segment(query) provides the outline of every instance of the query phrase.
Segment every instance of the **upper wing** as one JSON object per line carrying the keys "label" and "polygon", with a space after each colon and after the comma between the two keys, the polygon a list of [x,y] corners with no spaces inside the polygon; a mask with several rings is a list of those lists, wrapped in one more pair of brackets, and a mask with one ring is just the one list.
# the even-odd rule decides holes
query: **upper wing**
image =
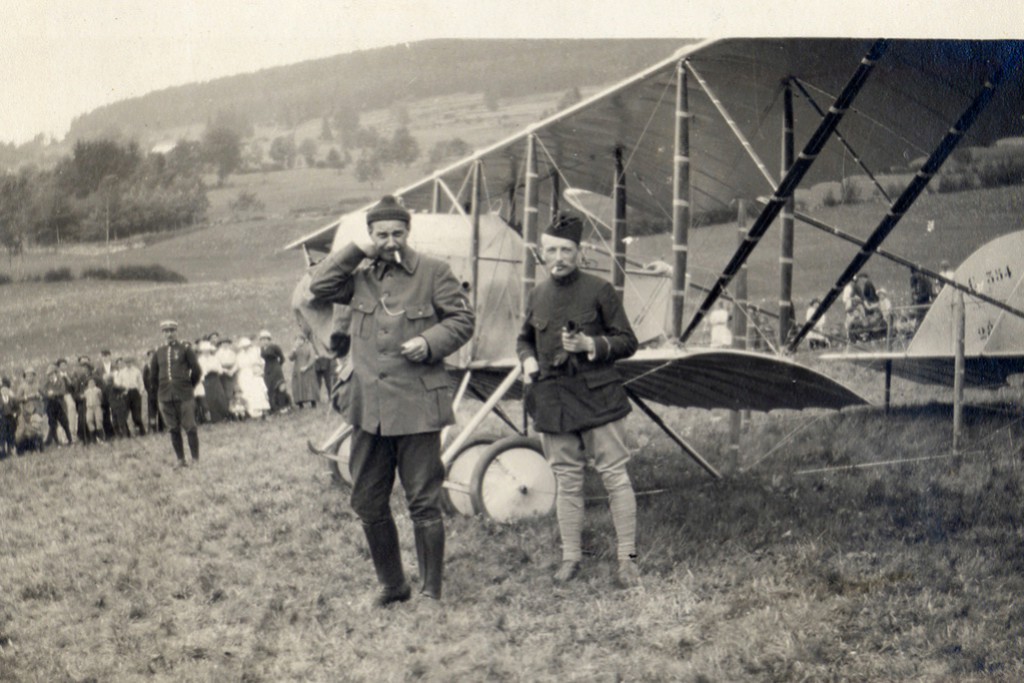
{"label": "upper wing", "polygon": [[[710,98],[713,92],[772,174],[781,166],[778,131],[782,118],[784,82],[797,78],[822,109],[828,108],[873,41],[846,39],[729,39],[706,41],[686,46],[661,62],[577,104],[398,191],[410,206],[426,209],[431,205],[435,178],[457,191],[474,161],[482,161],[490,197],[522,207],[524,139],[533,133],[539,141],[539,179],[560,175],[563,189],[581,188],[604,195],[611,195],[615,150],[622,150],[627,176],[631,217],[662,219],[671,218],[676,71],[681,59],[690,64],[689,91],[693,209],[698,212],[725,208],[739,196],[752,199],[774,189],[754,164]],[[866,165],[879,173],[928,153],[984,82],[992,63],[1021,45],[1010,41],[895,40],[891,44],[840,127]],[[1022,96],[1021,78],[1012,79],[971,132],[974,144],[986,144],[1012,130]],[[840,178],[851,169],[850,153],[833,140],[820,155],[804,184]],[[809,104],[797,103],[795,140],[805,141],[821,121]],[[541,192],[539,215],[549,215],[551,198]],[[694,74],[700,74],[708,89],[696,83]]]}

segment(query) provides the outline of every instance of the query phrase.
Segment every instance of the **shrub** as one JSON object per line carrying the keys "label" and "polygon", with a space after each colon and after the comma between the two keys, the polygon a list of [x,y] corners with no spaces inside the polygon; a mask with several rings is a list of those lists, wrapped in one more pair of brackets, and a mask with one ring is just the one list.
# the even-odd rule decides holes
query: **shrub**
{"label": "shrub", "polygon": [[823,197],[822,200],[823,205],[827,207],[833,207],[838,205],[842,203],[841,197],[837,197],[836,192],[830,187]]}
{"label": "shrub", "polygon": [[161,282],[182,283],[187,282],[187,278],[177,272],[169,270],[158,264],[150,264],[152,265],[119,266],[110,276],[111,279],[118,280],[132,280]]}
{"label": "shrub", "polygon": [[937,192],[942,193],[960,192],[969,189],[973,186],[972,177],[966,173],[955,172],[955,173],[942,174],[938,177]]}
{"label": "shrub", "polygon": [[45,282],[64,282],[74,280],[73,276],[69,268],[65,267],[48,270],[41,279]]}
{"label": "shrub", "polygon": [[840,200],[842,204],[853,204],[862,201],[862,191],[860,185],[853,179],[848,178],[843,180],[840,186],[841,197]]}
{"label": "shrub", "polygon": [[977,171],[979,183],[983,188],[991,188],[1012,185],[1018,185],[1024,183],[1024,160],[1016,159],[1008,159],[978,166]]}
{"label": "shrub", "polygon": [[97,268],[92,268],[84,269],[81,274],[81,279],[107,280],[111,279],[112,275],[111,271],[106,268],[99,267]]}
{"label": "shrub", "polygon": [[106,268],[99,267],[82,270],[81,279],[132,281],[144,281],[182,283],[187,282],[186,278],[180,274],[156,264],[149,265],[131,265],[121,266],[112,271]]}
{"label": "shrub", "polygon": [[259,199],[255,192],[243,190],[238,193],[236,198],[229,203],[229,207],[232,212],[237,214],[241,213],[258,212],[263,211],[265,207],[264,203]]}

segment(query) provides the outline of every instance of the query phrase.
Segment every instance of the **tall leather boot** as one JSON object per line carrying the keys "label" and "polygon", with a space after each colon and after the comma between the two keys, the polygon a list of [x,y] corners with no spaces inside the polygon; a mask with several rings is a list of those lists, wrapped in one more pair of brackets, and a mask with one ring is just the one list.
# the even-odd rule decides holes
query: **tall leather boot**
{"label": "tall leather boot", "polygon": [[379,582],[383,588],[375,601],[376,606],[382,607],[395,602],[403,602],[409,599],[412,590],[405,579],[401,561],[397,530],[392,518],[371,524],[362,524]]}
{"label": "tall leather boot", "polygon": [[181,431],[179,430],[172,430],[170,433],[170,437],[173,449],[180,465],[185,463],[184,450],[184,446]]}
{"label": "tall leather boot", "polygon": [[445,536],[443,518],[438,518],[414,525],[414,534],[420,574],[423,583],[420,591],[420,595],[440,601],[442,591]]}
{"label": "tall leather boot", "polygon": [[199,461],[199,442],[198,435],[196,430],[191,430],[186,433],[187,441],[192,459],[194,461]]}

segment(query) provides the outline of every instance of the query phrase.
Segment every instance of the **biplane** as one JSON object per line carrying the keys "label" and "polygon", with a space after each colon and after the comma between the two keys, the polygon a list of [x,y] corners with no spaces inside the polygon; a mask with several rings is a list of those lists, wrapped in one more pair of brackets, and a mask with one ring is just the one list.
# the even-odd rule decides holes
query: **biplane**
{"label": "biplane", "polygon": [[[719,473],[665,424],[647,401],[669,406],[758,410],[819,408],[836,409],[866,403],[858,394],[781,352],[795,347],[894,228],[963,137],[983,145],[1019,129],[1024,82],[1016,65],[1023,44],[1012,41],[961,41],[818,39],[732,39],[695,42],[628,79],[394,192],[414,213],[409,243],[421,250],[447,259],[468,290],[478,314],[476,337],[459,354],[446,360],[458,378],[457,400],[470,393],[484,403],[444,450],[449,495],[460,510],[509,517],[541,511],[553,503],[553,482],[520,425],[501,410],[500,399],[517,397],[519,368],[512,350],[525,294],[544,274],[537,257],[538,233],[550,216],[569,205],[582,208],[589,196],[611,216],[599,222],[590,211],[589,267],[606,275],[621,294],[642,344],[640,352],[618,365],[633,402],[714,477]],[[885,205],[874,229],[803,328],[792,323],[794,199],[798,191],[842,175],[855,167],[872,180]],[[779,354],[697,347],[692,337],[720,296],[730,296],[742,310],[743,297],[727,291],[770,226],[779,222]],[[696,227],[741,202],[761,199],[762,206],[727,262],[709,270],[719,276],[705,287],[689,281],[700,262],[689,246]],[[328,252],[365,233],[365,206],[286,246],[312,252]],[[879,169],[904,168],[915,157],[926,159],[896,197],[878,181]],[[492,444],[473,432],[493,410],[517,433]],[[636,258],[634,245],[660,233],[664,246],[655,258]],[[325,336],[334,328],[327,312],[310,326]],[[343,448],[344,425],[324,445],[331,450]],[[697,306],[687,298],[691,288],[703,297]]]}

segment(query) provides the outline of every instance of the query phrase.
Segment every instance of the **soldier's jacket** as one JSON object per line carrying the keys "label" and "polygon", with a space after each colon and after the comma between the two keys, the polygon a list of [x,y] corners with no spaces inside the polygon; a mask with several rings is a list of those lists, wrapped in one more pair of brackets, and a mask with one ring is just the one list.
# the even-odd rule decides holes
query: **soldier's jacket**
{"label": "soldier's jacket", "polygon": [[[618,296],[610,282],[577,270],[562,279],[549,278],[528,294],[524,324],[517,338],[517,355],[521,361],[530,356],[537,357],[539,374],[525,394],[525,405],[537,431],[544,433],[563,433],[590,429],[624,417],[631,408],[613,361],[631,356],[635,353],[638,343]],[[595,339],[594,359],[589,359],[586,353],[567,354],[562,347],[561,333],[570,323],[582,333]]]}
{"label": "soldier's jacket", "polygon": [[[472,338],[475,318],[463,289],[447,263],[404,248],[404,262],[400,265],[377,259],[367,268],[357,268],[366,256],[357,246],[351,244],[325,258],[313,271],[309,287],[314,302],[350,305],[351,312],[349,328],[351,344],[346,370],[349,402],[348,417],[350,422],[368,432],[389,436],[436,431],[453,422],[452,402],[453,388],[442,361]],[[429,347],[429,359],[423,363],[413,363],[402,356],[400,349],[403,343],[417,336],[424,337]]]}
{"label": "soldier's jacket", "polygon": [[178,340],[159,348],[154,354],[150,363],[150,375],[159,401],[184,400],[192,399],[194,387],[199,383],[202,373],[196,356],[192,348],[186,346]]}

